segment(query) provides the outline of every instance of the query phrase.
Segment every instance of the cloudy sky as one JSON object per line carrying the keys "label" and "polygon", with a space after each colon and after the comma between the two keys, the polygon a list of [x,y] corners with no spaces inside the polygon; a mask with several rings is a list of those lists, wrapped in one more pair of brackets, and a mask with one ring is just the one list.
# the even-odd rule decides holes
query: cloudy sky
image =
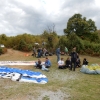
{"label": "cloudy sky", "polygon": [[83,16],[81,17],[86,17],[87,19],[91,19],[96,22],[95,23],[97,27],[97,29],[100,29],[100,0],[0,0],[0,34],[5,34],[8,36],[15,36],[19,34],[28,33],[35,35],[38,34],[38,35],[43,33],[44,30],[48,29],[48,27],[52,29],[53,27],[53,25],[55,25],[54,29],[60,36],[60,34],[63,35],[63,29],[66,28],[67,24],[69,18],[73,16],[74,14],[79,13]]}

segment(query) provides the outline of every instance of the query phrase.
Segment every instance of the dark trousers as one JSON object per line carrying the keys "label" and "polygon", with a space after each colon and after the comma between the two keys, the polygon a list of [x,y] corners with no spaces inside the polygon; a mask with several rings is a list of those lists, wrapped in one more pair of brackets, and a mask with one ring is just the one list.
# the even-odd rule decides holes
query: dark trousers
{"label": "dark trousers", "polygon": [[72,70],[72,67],[74,72],[76,67],[76,62],[77,61],[73,60],[71,62],[70,70]]}
{"label": "dark trousers", "polygon": [[45,66],[46,68],[50,68],[50,66]]}
{"label": "dark trousers", "polygon": [[65,69],[67,67],[65,66],[59,66],[58,69]]}
{"label": "dark trousers", "polygon": [[71,64],[66,64],[65,66],[66,68],[70,68]]}
{"label": "dark trousers", "polygon": [[42,65],[38,64],[37,64],[36,68],[37,68],[41,69],[42,67]]}

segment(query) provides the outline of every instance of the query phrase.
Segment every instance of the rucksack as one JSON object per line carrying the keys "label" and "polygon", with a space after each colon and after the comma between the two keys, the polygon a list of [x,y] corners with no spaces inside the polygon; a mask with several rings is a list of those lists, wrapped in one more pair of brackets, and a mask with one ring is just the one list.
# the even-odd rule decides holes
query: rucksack
{"label": "rucksack", "polygon": [[71,55],[71,59],[77,59],[77,53],[76,52],[72,52]]}

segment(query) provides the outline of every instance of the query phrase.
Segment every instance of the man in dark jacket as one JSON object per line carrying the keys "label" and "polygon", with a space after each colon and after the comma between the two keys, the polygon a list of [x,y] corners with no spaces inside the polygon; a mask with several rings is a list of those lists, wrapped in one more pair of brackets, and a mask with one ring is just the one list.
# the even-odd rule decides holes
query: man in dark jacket
{"label": "man in dark jacket", "polygon": [[73,70],[74,72],[76,67],[76,63],[77,57],[76,48],[73,48],[71,54],[70,53],[71,59],[71,65],[70,69],[71,71],[73,66]]}

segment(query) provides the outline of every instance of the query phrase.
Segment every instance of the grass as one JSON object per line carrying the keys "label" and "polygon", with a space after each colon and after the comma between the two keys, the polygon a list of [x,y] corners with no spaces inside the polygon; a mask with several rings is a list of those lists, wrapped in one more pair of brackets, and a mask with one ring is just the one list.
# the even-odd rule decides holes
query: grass
{"label": "grass", "polygon": [[[8,66],[11,67],[15,67],[24,69],[28,69],[30,70],[42,72],[43,74],[47,76],[48,80],[49,80],[47,84],[40,84],[20,82],[16,82],[12,81],[9,79],[0,79],[0,100],[99,100],[100,98],[100,75],[93,75],[85,74],[80,72],[80,68],[76,68],[76,72],[67,70],[69,69],[61,70],[57,69],[57,67],[56,56],[54,55],[55,56],[50,56],[49,59],[50,59],[52,63],[52,67],[51,67],[49,72],[41,71],[43,70],[36,69],[32,66]],[[23,57],[23,53],[19,58],[18,53],[14,58],[14,54],[10,55],[1,55],[0,57],[0,61],[7,60],[25,60],[23,61],[32,60],[37,60],[37,58],[31,56],[25,57]],[[93,57],[84,55],[80,55],[81,62],[85,56],[88,59],[89,63],[90,64],[95,63],[100,64],[100,58],[98,57]],[[66,56],[61,56],[65,59],[68,57]],[[40,58],[43,60],[44,62],[44,58]]]}

